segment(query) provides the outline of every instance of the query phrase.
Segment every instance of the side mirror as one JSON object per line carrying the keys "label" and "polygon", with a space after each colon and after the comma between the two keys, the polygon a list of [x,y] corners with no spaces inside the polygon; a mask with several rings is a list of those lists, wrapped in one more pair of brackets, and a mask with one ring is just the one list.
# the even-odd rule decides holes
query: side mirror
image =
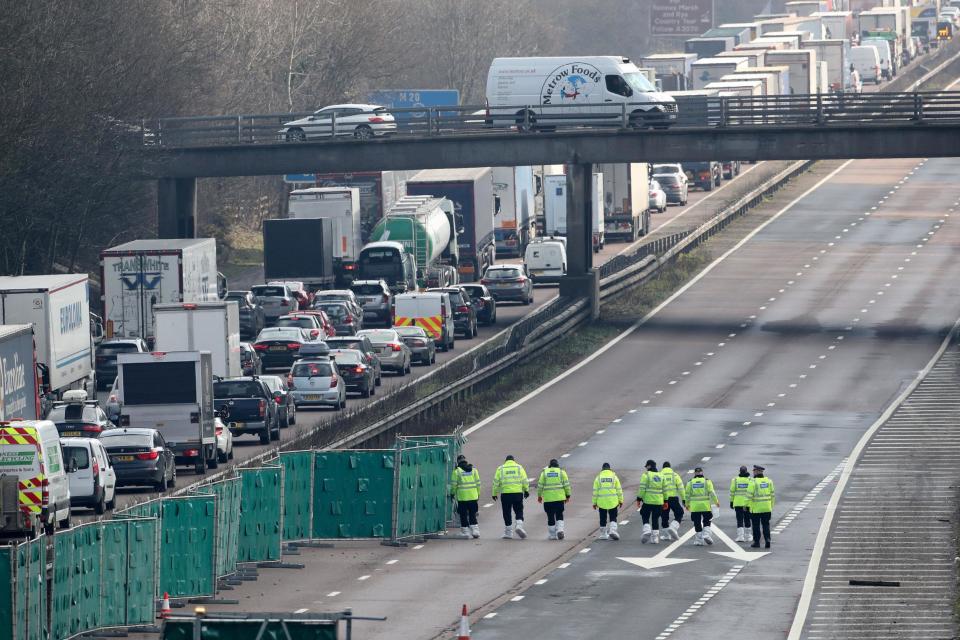
{"label": "side mirror", "polygon": [[76,460],[72,458],[68,467],[68,473],[74,473],[78,471],[78,464]]}

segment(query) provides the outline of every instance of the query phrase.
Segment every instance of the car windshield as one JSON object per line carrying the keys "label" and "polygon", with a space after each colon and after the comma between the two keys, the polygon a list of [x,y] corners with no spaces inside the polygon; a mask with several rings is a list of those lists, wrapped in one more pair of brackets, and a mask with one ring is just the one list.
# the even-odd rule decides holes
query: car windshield
{"label": "car windshield", "polygon": [[109,355],[115,355],[121,353],[139,352],[139,350],[137,345],[133,343],[103,343],[97,347],[96,352],[98,356]]}
{"label": "car windshield", "polygon": [[635,92],[645,93],[657,91],[655,88],[650,82],[645,75],[639,72],[631,72],[629,73],[624,73],[623,76],[627,83]]}
{"label": "car windshield", "polygon": [[350,294],[345,292],[318,292],[315,296],[316,299],[321,300],[328,300],[332,301],[337,300],[343,301],[350,300],[351,298]]}
{"label": "car windshield", "polygon": [[332,319],[341,319],[347,316],[347,311],[345,306],[338,304],[324,304],[317,306],[329,315]]}
{"label": "car windshield", "polygon": [[328,377],[332,375],[331,363],[326,362],[299,362],[294,364],[291,374],[293,378]]}
{"label": "car windshield", "polygon": [[100,438],[101,443],[108,449],[122,447],[143,447],[152,448],[152,436],[145,434],[115,433],[117,434],[104,433]]}
{"label": "car windshield", "polygon": [[356,284],[352,286],[353,292],[358,295],[371,296],[379,295],[383,293],[383,287],[379,284]]}
{"label": "car windshield", "polygon": [[316,324],[311,317],[302,317],[300,318],[281,318],[277,320],[277,327],[295,327],[307,329],[312,329],[316,327]]}
{"label": "car windshield", "polygon": [[285,288],[280,286],[256,286],[251,289],[254,296],[263,298],[272,297],[286,297],[287,293]]}
{"label": "car windshield", "polygon": [[222,381],[214,383],[214,399],[237,398],[257,398],[262,397],[263,393],[259,384],[255,381],[238,380],[234,381]]}
{"label": "car windshield", "polygon": [[520,269],[516,268],[510,269],[502,269],[491,269],[486,272],[485,278],[492,280],[499,280],[514,279],[518,278],[522,275]]}
{"label": "car windshield", "polygon": [[68,404],[53,407],[48,415],[48,419],[56,423],[65,422],[79,422],[96,423],[98,418],[96,408],[88,405],[74,404]]}
{"label": "car windshield", "polygon": [[299,328],[295,327],[273,327],[262,330],[258,336],[257,341],[272,340],[302,340],[302,335]]}
{"label": "car windshield", "polygon": [[362,334],[368,338],[374,343],[383,343],[395,341],[398,337],[396,332],[391,329],[385,329],[381,330],[364,330]]}
{"label": "car windshield", "polygon": [[398,327],[394,330],[402,337],[426,337],[426,334],[423,328],[419,327]]}
{"label": "car windshield", "polygon": [[351,348],[355,347],[359,350],[362,346],[362,339],[351,336],[342,338],[338,337],[331,338],[327,340],[328,345],[332,346],[335,345],[339,347],[346,348],[350,347]]}
{"label": "car windshield", "polygon": [[75,446],[63,446],[63,452],[64,464],[67,470],[71,469],[74,463],[76,464],[76,469],[80,470],[89,468],[90,460],[89,452],[85,447]]}
{"label": "car windshield", "polygon": [[337,364],[344,364],[353,365],[360,364],[361,362],[360,354],[356,351],[349,350],[345,351],[335,351],[331,353],[331,358],[333,358]]}

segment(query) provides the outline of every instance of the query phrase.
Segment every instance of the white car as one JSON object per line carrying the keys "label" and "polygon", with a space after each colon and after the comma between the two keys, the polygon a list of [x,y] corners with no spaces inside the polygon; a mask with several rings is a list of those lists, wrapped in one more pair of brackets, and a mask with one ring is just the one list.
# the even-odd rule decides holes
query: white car
{"label": "white car", "polygon": [[215,431],[217,447],[217,457],[219,463],[225,463],[234,457],[233,450],[233,435],[229,428],[227,428],[219,416],[215,416]]}
{"label": "white car", "polygon": [[651,174],[663,174],[676,175],[682,182],[686,183],[688,180],[687,176],[681,164],[677,163],[670,163],[666,164],[655,164],[653,165]]}
{"label": "white car", "polygon": [[667,209],[667,203],[666,194],[657,180],[650,180],[649,187],[649,210],[661,213]]}
{"label": "white car", "polygon": [[313,138],[331,137],[332,132],[339,136],[352,136],[358,139],[367,139],[396,132],[396,123],[393,115],[380,105],[362,104],[339,104],[325,107],[304,118],[285,123],[279,133],[288,141],[301,141]]}
{"label": "white car", "polygon": [[94,438],[71,437],[60,439],[70,490],[70,508],[83,507],[92,508],[98,514],[103,514],[108,509],[113,509],[115,505],[116,473],[101,442]]}

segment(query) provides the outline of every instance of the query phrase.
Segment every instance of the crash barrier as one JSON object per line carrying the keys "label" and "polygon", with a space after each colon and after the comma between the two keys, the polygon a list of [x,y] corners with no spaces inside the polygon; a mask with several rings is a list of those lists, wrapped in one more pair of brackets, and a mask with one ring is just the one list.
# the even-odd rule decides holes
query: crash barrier
{"label": "crash barrier", "polygon": [[323,613],[263,613],[233,614],[220,612],[198,616],[173,616],[164,623],[161,640],[352,640],[352,622],[357,621],[383,621],[387,618],[377,617],[354,616],[349,609],[341,612]]}
{"label": "crash barrier", "polygon": [[43,535],[36,539],[22,544],[0,547],[0,640],[47,640],[47,593],[45,577],[46,549],[46,540]]}
{"label": "crash barrier", "polygon": [[116,517],[150,517],[159,519],[159,573],[155,595],[167,593],[173,598],[211,596],[216,593],[217,539],[217,495],[193,495],[160,498],[136,505],[116,513]]}
{"label": "crash barrier", "polygon": [[283,483],[283,469],[278,465],[255,468],[241,468],[236,470],[241,480],[240,513],[238,539],[238,562],[280,561],[282,541],[282,512],[284,500]]}
{"label": "crash barrier", "polygon": [[215,533],[215,546],[217,550],[215,565],[215,577],[220,578],[235,574],[238,556],[241,508],[241,477],[235,477],[194,488],[191,493],[195,495],[216,495]]}

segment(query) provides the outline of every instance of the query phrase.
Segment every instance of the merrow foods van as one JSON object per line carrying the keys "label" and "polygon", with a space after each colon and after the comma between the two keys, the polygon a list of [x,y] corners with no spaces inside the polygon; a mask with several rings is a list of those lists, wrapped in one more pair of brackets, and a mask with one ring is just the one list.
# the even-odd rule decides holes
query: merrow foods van
{"label": "merrow foods van", "polygon": [[394,297],[394,326],[416,326],[422,328],[433,337],[439,348],[444,352],[454,347],[454,317],[449,294],[444,292],[420,292],[418,293],[402,293]]}
{"label": "merrow foods van", "polygon": [[494,58],[488,73],[486,96],[491,123],[501,125],[515,123],[520,130],[557,124],[618,124],[625,105],[630,125],[636,127],[656,126],[665,128],[676,120],[677,106],[671,97],[658,91],[632,61],[622,56],[582,56],[574,57]]}
{"label": "merrow foods van", "polygon": [[63,461],[58,430],[53,422],[45,420],[0,421],[0,534],[35,536],[44,528],[51,534],[58,522],[63,529],[70,526],[70,500],[69,483]]}

